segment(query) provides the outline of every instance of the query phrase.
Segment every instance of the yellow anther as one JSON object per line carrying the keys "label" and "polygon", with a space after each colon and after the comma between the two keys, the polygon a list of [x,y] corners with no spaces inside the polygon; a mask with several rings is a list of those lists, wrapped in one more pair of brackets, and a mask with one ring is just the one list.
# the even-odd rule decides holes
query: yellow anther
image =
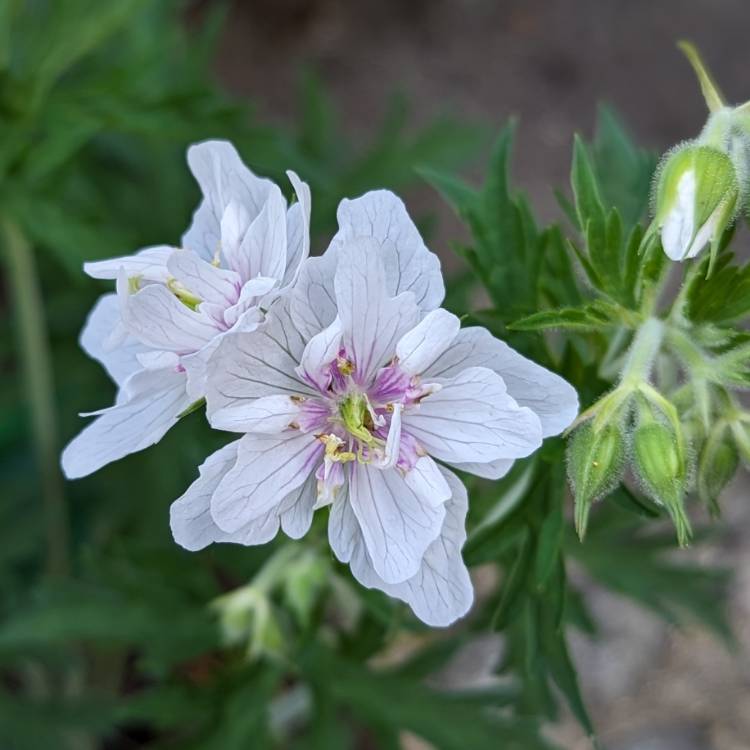
{"label": "yellow anther", "polygon": [[347,377],[354,373],[355,369],[354,363],[347,359],[342,357],[338,357],[336,361],[336,365],[338,370],[343,376]]}

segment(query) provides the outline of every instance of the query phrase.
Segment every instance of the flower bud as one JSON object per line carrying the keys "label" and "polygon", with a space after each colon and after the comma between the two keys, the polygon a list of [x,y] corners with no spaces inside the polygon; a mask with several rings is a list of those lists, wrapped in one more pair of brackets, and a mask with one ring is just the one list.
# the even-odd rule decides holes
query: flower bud
{"label": "flower bud", "polygon": [[589,512],[593,502],[605,496],[615,487],[622,477],[624,469],[625,442],[619,425],[611,423],[596,432],[589,421],[577,429],[569,440],[567,454],[569,479],[573,488],[575,497],[575,521],[577,533],[582,540],[585,536]]}
{"label": "flower bud", "polygon": [[692,142],[679,147],[665,156],[655,178],[655,226],[660,231],[663,249],[670,259],[677,261],[695,257],[706,245],[711,244],[714,252],[722,235],[741,209],[742,178],[730,156],[717,148]]}
{"label": "flower bud", "polygon": [[685,547],[691,534],[689,521],[685,513],[684,502],[687,474],[686,462],[677,437],[671,428],[648,417],[633,432],[633,460],[634,468],[649,495],[658,503],[666,508],[673,520],[680,545]]}
{"label": "flower bud", "polygon": [[723,426],[712,432],[702,449],[698,467],[698,490],[701,498],[714,511],[718,511],[718,498],[722,491],[733,477],[739,464],[739,456],[737,448],[728,435]]}

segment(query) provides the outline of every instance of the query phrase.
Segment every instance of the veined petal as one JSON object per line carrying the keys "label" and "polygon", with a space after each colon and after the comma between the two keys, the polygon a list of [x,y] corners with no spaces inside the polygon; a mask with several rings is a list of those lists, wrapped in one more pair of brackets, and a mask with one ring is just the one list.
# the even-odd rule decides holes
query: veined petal
{"label": "veined petal", "polygon": [[235,543],[248,546],[266,543],[277,534],[280,523],[285,532],[292,538],[300,538],[309,528],[312,518],[312,505],[314,501],[314,484],[308,481],[289,495],[275,508],[231,534],[222,531],[214,522],[210,512],[210,500],[221,480],[237,460],[238,440],[221,449],[208,458],[199,469],[200,476],[170,508],[170,524],[175,541],[189,551],[197,551],[213,543]]}
{"label": "veined petal", "polygon": [[451,497],[451,491],[437,463],[430,456],[422,456],[417,461],[415,465],[405,473],[404,480],[411,490],[424,501],[438,507]]}
{"label": "veined petal", "polygon": [[311,435],[297,432],[277,436],[267,436],[248,434],[241,439],[236,464],[222,479],[211,500],[211,512],[214,520],[221,529],[231,533],[278,506],[280,502],[308,479],[322,458],[323,445]]}
{"label": "veined petal", "polygon": [[287,395],[271,395],[251,401],[246,401],[230,405],[212,412],[209,420],[212,427],[217,429],[244,433],[248,432],[272,435],[288,430],[293,423],[299,418],[300,408],[299,403]]}
{"label": "veined petal", "polygon": [[220,332],[217,326],[206,316],[189,308],[174,296],[166,287],[159,285],[149,285],[127,299],[123,313],[123,320],[128,331],[144,344],[161,350],[187,353],[196,351],[206,344]]}
{"label": "veined petal", "polygon": [[389,297],[385,285],[384,267],[372,240],[360,238],[351,242],[346,251],[340,253],[334,282],[337,304],[342,325],[342,340],[344,347],[353,360],[355,365],[354,378],[358,383],[367,383],[375,374],[394,354],[397,342],[405,333],[416,325],[419,313],[412,294],[407,292],[395,298]]}
{"label": "veined petal", "polygon": [[486,463],[466,462],[451,462],[453,467],[465,472],[474,474],[480,477],[492,480],[496,480],[505,476],[510,470],[515,462],[514,459],[498,459]]}
{"label": "veined petal", "polygon": [[174,251],[168,260],[167,267],[171,275],[187,289],[201,299],[207,302],[225,306],[232,305],[238,301],[241,284],[239,275],[233,271],[220,268],[202,259],[194,253],[184,250]]}
{"label": "veined petal", "polygon": [[440,381],[441,389],[423,398],[417,410],[406,413],[403,418],[404,428],[435,458],[450,462],[487,462],[502,458],[517,458],[529,455],[542,444],[542,431],[539,419],[529,408],[519,406],[507,392],[503,380],[494,372],[486,368],[471,367],[453,378]]}
{"label": "veined petal", "polygon": [[385,582],[396,583],[412,577],[418,570],[427,547],[436,539],[440,531],[445,514],[444,508],[427,503],[411,489],[397,470],[381,470],[369,464],[357,464],[352,466],[350,477],[350,504],[359,524],[366,547],[376,572]]}
{"label": "veined petal", "polygon": [[420,323],[401,338],[396,347],[396,354],[398,358],[400,368],[411,374],[417,374],[421,373],[449,348],[460,330],[460,320],[454,315],[443,309],[439,308],[428,313]]}
{"label": "veined petal", "polygon": [[168,246],[153,246],[141,250],[132,255],[97,261],[84,263],[84,270],[90,277],[98,279],[116,279],[121,268],[125,270],[128,277],[138,277],[145,281],[165,283],[168,279],[167,261],[176,248]]}
{"label": "veined petal", "polygon": [[137,360],[144,369],[151,370],[157,370],[166,368],[170,368],[174,369],[178,367],[179,363],[179,357],[175,352],[152,350],[148,350],[137,355]]}
{"label": "veined petal", "polygon": [[87,354],[101,363],[115,383],[121,385],[131,375],[142,368],[137,356],[148,351],[146,346],[131,336],[126,336],[125,340],[112,347],[109,341],[111,335],[118,325],[122,324],[119,302],[116,294],[112,293],[101,296],[91,311],[80,336],[79,343]]}
{"label": "veined petal", "polygon": [[318,334],[312,337],[305,347],[297,373],[310,383],[314,383],[321,390],[325,390],[328,385],[328,367],[336,358],[339,352],[341,344],[342,330],[340,319],[336,318],[333,323]]}
{"label": "veined petal", "polygon": [[309,186],[299,178],[295,172],[288,170],[286,174],[293,186],[298,200],[287,210],[287,249],[286,270],[282,282],[282,286],[286,286],[292,283],[297,277],[302,263],[309,256],[310,240],[311,195]]}
{"label": "veined petal", "polygon": [[177,422],[178,416],[190,403],[185,387],[185,375],[172,369],[154,371],[146,370],[134,373],[124,384],[123,389],[127,397],[116,405],[104,411],[75,438],[66,447],[62,456],[62,469],[68,479],[86,476],[109,463],[154,444]]}
{"label": "veined petal", "polygon": [[269,311],[265,322],[252,332],[226,333],[209,363],[206,394],[209,418],[214,411],[250,399],[279,394],[294,395],[316,395],[316,391],[300,379],[296,372],[305,344],[289,318],[287,299],[280,299]]}
{"label": "veined petal", "polygon": [[540,418],[544,437],[558,434],[571,424],[578,412],[579,404],[575,389],[561,377],[521,355],[481,327],[471,327],[460,330],[450,348],[438,357],[424,372],[424,379],[453,377],[468,367],[486,367],[499,374],[505,383],[508,392],[519,405],[529,407]]}
{"label": "veined petal", "polygon": [[292,290],[290,312],[295,326],[302,334],[308,340],[332,323],[337,315],[337,308],[334,287],[334,277],[337,265],[336,254],[329,248],[322,256],[307,258],[301,265],[299,276]]}
{"label": "veined petal", "polygon": [[352,241],[358,238],[371,238],[375,242],[385,266],[388,296],[396,296],[407,291],[412,292],[419,309],[425,312],[439,307],[444,297],[445,291],[438,257],[427,249],[416,227],[410,218],[401,199],[387,189],[369,192],[354,200],[343,199],[339,205],[337,215],[339,229],[330,246],[346,251]]}
{"label": "veined petal", "polygon": [[267,199],[262,209],[247,230],[239,247],[237,259],[237,269],[245,282],[259,275],[282,280],[286,266],[287,243],[286,230],[286,202],[279,188],[273,185],[269,190]]}
{"label": "veined petal", "polygon": [[353,574],[362,585],[380,589],[390,596],[400,599],[408,604],[418,618],[430,626],[445,627],[466,614],[473,603],[473,589],[467,568],[460,553],[466,539],[465,522],[468,506],[466,489],[452,472],[440,469],[451,492],[451,497],[445,504],[446,513],[439,536],[426,550],[419,569],[415,575],[401,583],[389,584],[378,576],[363,544],[352,543],[351,566]]}
{"label": "veined petal", "polygon": [[233,306],[226,309],[223,313],[223,318],[226,325],[231,328],[250,308],[258,305],[260,299],[276,287],[278,281],[269,277],[255,277],[243,285],[238,300]]}
{"label": "veined petal", "polygon": [[250,223],[260,212],[273,185],[270,180],[256,176],[244,165],[235,148],[228,141],[212,140],[194,145],[189,148],[187,157],[189,166],[201,189],[204,199],[195,213],[190,227],[182,239],[182,246],[197,253],[209,262],[221,248],[220,222],[228,205],[233,201],[247,212],[247,219]]}

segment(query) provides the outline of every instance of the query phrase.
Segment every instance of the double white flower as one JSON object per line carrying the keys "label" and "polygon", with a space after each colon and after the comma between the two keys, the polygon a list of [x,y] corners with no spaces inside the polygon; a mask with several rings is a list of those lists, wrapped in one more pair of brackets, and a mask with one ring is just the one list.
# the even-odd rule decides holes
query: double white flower
{"label": "double white flower", "polygon": [[84,476],[111,462],[158,442],[187,408],[205,395],[205,364],[222,337],[230,330],[250,330],[264,320],[260,306],[292,282],[309,251],[310,188],[291,172],[287,173],[299,200],[290,207],[274,182],[257,177],[243,164],[234,148],[227,142],[210,141],[189,148],[188,163],[205,196],[182,240],[182,250],[167,246],[149,247],[131,256],[85,264],[86,273],[95,278],[117,280],[117,294],[105,294],[94,307],[80,340],[85,352],[102,363],[119,388],[115,406],[93,413],[98,417],[69,444],[62,455],[62,467],[68,479]]}
{"label": "double white flower", "polygon": [[274,301],[263,324],[252,331],[226,334],[208,364],[207,413],[213,427],[245,434],[213,455],[200,467],[200,477],[171,508],[171,528],[178,543],[194,551],[214,542],[265,543],[281,529],[295,539],[308,532],[316,509],[329,505],[328,537],[335,554],[364,586],[377,588],[408,603],[419,618],[431,625],[446,625],[467,612],[473,598],[471,582],[461,557],[467,508],[466,489],[445,464],[492,479],[506,474],[515,459],[531,454],[547,435],[557,434],[574,419],[578,404],[575,392],[563,379],[524,358],[481,328],[460,329],[459,319],[439,307],[445,293],[437,257],[427,250],[399,198],[383,190],[340,204],[338,233],[324,256],[306,260],[293,290]]}

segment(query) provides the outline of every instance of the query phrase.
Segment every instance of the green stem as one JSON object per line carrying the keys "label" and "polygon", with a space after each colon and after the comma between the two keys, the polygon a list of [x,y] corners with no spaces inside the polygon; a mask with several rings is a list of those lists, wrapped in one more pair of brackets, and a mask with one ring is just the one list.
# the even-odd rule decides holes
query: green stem
{"label": "green stem", "polygon": [[32,433],[41,481],[44,506],[48,553],[47,564],[49,574],[58,577],[66,576],[70,571],[67,517],[63,487],[58,461],[57,431],[52,370],[43,306],[32,249],[19,227],[9,219],[2,219],[0,226],[5,248],[6,264],[16,319],[26,394],[31,411]]}
{"label": "green stem", "polygon": [[641,382],[648,379],[655,359],[660,349],[664,335],[664,322],[654,316],[646,320],[638,330],[634,338],[626,359],[621,379],[623,385],[636,385]]}

